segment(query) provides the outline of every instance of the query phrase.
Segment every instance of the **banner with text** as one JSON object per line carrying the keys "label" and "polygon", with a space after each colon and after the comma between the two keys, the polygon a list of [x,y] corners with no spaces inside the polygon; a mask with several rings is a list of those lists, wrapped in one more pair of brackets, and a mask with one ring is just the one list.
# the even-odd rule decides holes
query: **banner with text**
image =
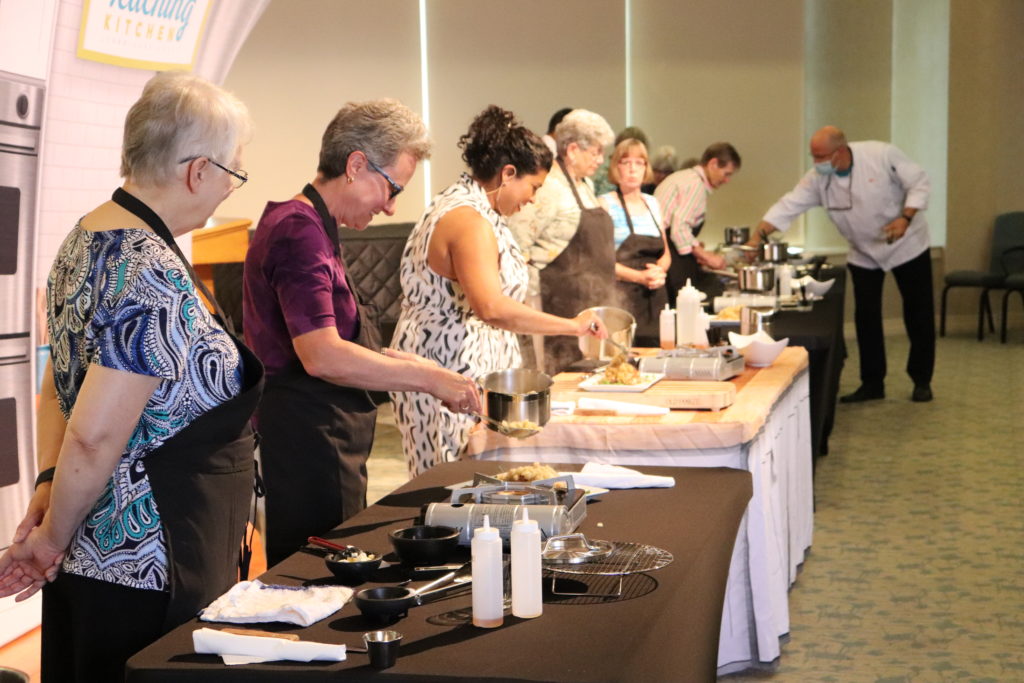
{"label": "banner with text", "polygon": [[192,70],[209,9],[214,0],[84,0],[77,54],[80,58],[132,68],[151,70]]}

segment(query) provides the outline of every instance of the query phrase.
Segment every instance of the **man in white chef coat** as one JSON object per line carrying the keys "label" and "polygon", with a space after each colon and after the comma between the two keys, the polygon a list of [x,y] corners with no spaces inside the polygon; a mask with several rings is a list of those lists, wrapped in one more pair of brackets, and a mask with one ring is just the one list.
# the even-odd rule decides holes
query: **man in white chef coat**
{"label": "man in white chef coat", "polygon": [[935,355],[935,326],[929,234],[925,214],[931,185],[924,170],[892,144],[877,141],[847,142],[842,130],[828,125],[814,133],[809,145],[815,166],[764,215],[753,242],[759,242],[769,231],[786,230],[795,218],[812,207],[822,206],[850,246],[847,261],[854,288],[856,333],[860,358],[861,387],[840,399],[844,404],[885,398],[886,361],[882,320],[882,289],[886,271],[892,271],[903,300],[903,317],[910,343],[907,371],[914,383],[912,401],[923,402],[932,400],[931,382]]}

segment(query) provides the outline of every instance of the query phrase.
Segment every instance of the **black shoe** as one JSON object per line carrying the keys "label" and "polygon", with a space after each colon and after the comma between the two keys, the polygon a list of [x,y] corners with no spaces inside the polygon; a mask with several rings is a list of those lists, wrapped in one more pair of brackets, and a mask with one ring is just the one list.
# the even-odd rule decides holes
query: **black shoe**
{"label": "black shoe", "polygon": [[933,394],[929,385],[916,385],[913,391],[911,399],[914,402],[929,402],[933,400]]}
{"label": "black shoe", "polygon": [[874,388],[866,385],[862,385],[857,390],[840,398],[840,403],[855,403],[873,400],[885,399],[885,393],[883,388]]}

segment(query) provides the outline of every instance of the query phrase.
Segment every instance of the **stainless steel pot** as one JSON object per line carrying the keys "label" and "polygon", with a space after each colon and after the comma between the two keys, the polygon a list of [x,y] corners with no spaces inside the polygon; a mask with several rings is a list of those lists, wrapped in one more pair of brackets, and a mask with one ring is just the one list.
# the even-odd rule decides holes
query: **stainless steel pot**
{"label": "stainless steel pot", "polygon": [[[627,349],[632,348],[636,327],[635,317],[627,311],[620,308],[605,306],[588,308],[585,312],[592,312],[601,319],[608,331],[610,339]],[[610,360],[620,353],[620,349],[613,344],[589,335],[579,338],[579,348],[585,359],[602,360]]]}
{"label": "stainless steel pot", "polygon": [[760,247],[760,260],[765,263],[770,263],[774,264],[787,262],[788,258],[788,243],[784,242],[770,241],[764,241]]}
{"label": "stainless steel pot", "polygon": [[747,243],[750,238],[750,228],[747,226],[729,226],[724,228],[724,240],[726,245],[742,245]]}
{"label": "stainless steel pot", "polygon": [[737,276],[739,288],[743,291],[750,292],[773,292],[775,285],[775,268],[771,265],[750,265],[739,268]]}
{"label": "stainless steel pot", "polygon": [[772,318],[775,312],[774,308],[768,307],[742,307],[740,313],[740,334],[745,335],[754,334],[761,329],[771,336],[772,330]]}
{"label": "stainless steel pot", "polygon": [[[527,421],[542,427],[550,420],[550,388],[553,382],[547,374],[535,370],[522,368],[518,369],[508,369],[490,373],[481,378],[480,383],[487,415],[500,423],[504,421],[514,422]],[[498,431],[490,422],[486,422],[489,428]]]}

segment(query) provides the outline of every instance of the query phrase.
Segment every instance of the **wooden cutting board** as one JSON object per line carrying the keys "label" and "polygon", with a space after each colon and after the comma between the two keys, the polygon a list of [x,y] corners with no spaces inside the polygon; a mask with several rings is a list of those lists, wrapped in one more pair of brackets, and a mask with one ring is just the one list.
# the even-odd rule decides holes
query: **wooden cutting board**
{"label": "wooden cutting board", "polygon": [[687,410],[701,409],[720,410],[729,406],[735,401],[737,390],[735,383],[727,381],[688,381],[663,379],[643,392],[609,392],[580,390],[577,385],[588,376],[584,373],[560,373],[554,377],[551,393],[554,400],[576,400],[585,397]]}

